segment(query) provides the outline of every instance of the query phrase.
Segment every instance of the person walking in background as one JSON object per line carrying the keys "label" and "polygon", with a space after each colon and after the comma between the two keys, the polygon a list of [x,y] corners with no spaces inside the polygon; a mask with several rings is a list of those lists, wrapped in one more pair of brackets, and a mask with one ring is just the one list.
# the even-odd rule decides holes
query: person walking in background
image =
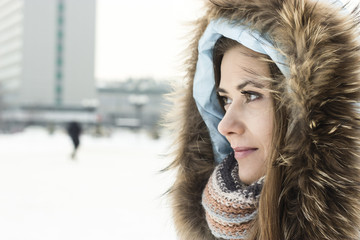
{"label": "person walking in background", "polygon": [[77,151],[79,147],[80,143],[80,137],[82,130],[81,126],[78,122],[74,121],[73,121],[69,123],[67,127],[67,132],[70,137],[72,141],[73,145],[74,148],[72,153],[71,156],[72,159],[75,159]]}
{"label": "person walking in background", "polygon": [[240,239],[263,240],[319,240],[360,239],[360,118],[359,114],[360,90],[360,67],[359,16],[347,10],[339,0],[210,0],[205,3],[205,15],[197,21],[192,41],[189,45],[190,55],[186,62],[186,83],[177,91],[169,121],[173,123],[172,131],[176,133],[174,159],[169,168],[177,171],[175,182],[169,192],[172,204],[175,227],[180,240]]}

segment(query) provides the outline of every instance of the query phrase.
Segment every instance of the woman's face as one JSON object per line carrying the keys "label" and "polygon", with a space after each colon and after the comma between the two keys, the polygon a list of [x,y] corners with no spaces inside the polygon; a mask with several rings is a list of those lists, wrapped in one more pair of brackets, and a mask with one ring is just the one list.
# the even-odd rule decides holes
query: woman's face
{"label": "woman's face", "polygon": [[261,54],[255,52],[243,46],[239,46],[228,50],[224,55],[221,65],[221,76],[218,93],[223,102],[225,111],[225,115],[218,126],[219,132],[226,137],[234,151],[234,155],[239,165],[239,177],[245,184],[250,184],[257,180],[265,174],[267,162],[270,155],[270,151],[272,136],[274,111],[273,108],[273,101],[268,87],[269,83],[260,77],[270,77],[270,72],[268,64],[256,57],[261,57]]}

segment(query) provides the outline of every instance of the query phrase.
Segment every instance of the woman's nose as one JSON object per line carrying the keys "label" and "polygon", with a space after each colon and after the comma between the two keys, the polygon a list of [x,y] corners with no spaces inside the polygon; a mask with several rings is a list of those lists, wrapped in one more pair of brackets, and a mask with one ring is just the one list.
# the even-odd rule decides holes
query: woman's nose
{"label": "woman's nose", "polygon": [[218,125],[218,130],[224,137],[228,136],[232,134],[243,134],[245,130],[245,126],[243,121],[241,121],[241,116],[239,116],[238,112],[233,109],[230,108],[225,114],[223,118]]}

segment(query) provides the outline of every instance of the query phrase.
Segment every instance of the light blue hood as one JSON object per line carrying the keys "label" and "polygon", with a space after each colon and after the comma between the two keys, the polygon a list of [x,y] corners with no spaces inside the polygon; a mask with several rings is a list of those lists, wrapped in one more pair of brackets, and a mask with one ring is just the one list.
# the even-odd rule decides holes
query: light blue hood
{"label": "light blue hood", "polygon": [[289,71],[285,63],[284,57],[276,50],[272,43],[264,38],[258,33],[244,26],[237,25],[237,26],[223,19],[219,19],[214,21],[211,21],[199,42],[198,50],[199,52],[195,75],[194,79],[193,94],[198,109],[209,130],[212,141],[215,158],[215,162],[221,162],[231,151],[229,142],[218,132],[217,127],[224,114],[218,102],[216,93],[212,57],[213,48],[217,40],[222,36],[232,39],[237,41],[246,47],[260,53],[268,55],[276,64],[282,73],[288,77]]}

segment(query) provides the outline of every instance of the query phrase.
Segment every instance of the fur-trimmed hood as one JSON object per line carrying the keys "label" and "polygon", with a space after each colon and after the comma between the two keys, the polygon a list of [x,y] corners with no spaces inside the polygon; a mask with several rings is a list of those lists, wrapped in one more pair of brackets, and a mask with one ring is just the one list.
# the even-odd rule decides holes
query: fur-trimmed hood
{"label": "fur-trimmed hood", "polygon": [[204,211],[201,204],[201,194],[215,165],[212,140],[208,128],[200,114],[193,96],[194,77],[197,69],[198,53],[198,43],[206,28],[212,20],[223,19],[245,25],[254,30],[269,37],[284,56],[289,75],[283,78],[281,83],[284,90],[281,94],[281,101],[285,104],[288,114],[288,123],[284,145],[280,150],[281,161],[276,164],[286,167],[286,175],[282,184],[282,202],[283,216],[289,219],[287,226],[281,226],[286,240],[307,239],[354,239],[359,232],[360,220],[360,120],[359,112],[360,92],[360,49],[357,17],[355,13],[350,13],[325,1],[307,0],[215,0],[206,3],[206,14],[196,22],[193,40],[189,46],[189,56],[185,63],[187,72],[185,87],[177,90],[170,121],[173,125],[173,130],[177,133],[175,158],[171,166],[177,170],[176,180],[170,192],[175,225],[180,239],[189,240],[203,240],[214,239],[206,223]]}

